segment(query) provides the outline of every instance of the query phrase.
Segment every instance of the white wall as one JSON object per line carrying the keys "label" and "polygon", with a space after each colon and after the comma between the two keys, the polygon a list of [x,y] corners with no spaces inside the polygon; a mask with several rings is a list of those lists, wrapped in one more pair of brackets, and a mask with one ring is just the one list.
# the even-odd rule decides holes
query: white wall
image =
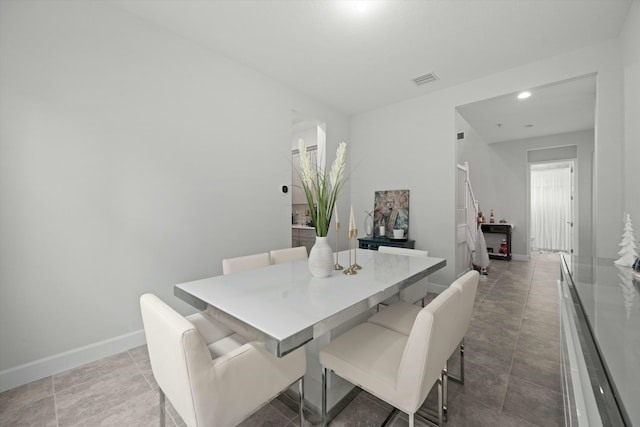
{"label": "white wall", "polygon": [[[100,344],[102,353],[120,349],[112,339],[141,331],[138,298],[143,292],[154,292],[184,313],[193,310],[173,296],[173,284],[221,273],[221,258],[290,246],[290,195],[280,194],[281,184],[291,184],[292,108],[327,122],[328,151],[334,153],[339,141],[348,141],[348,118],[257,73],[143,21],[105,2],[46,1],[0,2],[0,316],[0,389],[10,388],[21,374],[32,372],[30,362],[46,364],[63,354]],[[87,351],[73,362],[80,363],[105,355]],[[62,361],[39,370],[43,376],[67,365]],[[341,215],[347,216],[349,187],[344,191]]]}
{"label": "white wall", "polygon": [[430,276],[430,282],[444,284],[453,276],[454,264],[454,244],[455,236],[454,219],[455,193],[454,182],[455,176],[454,111],[441,107],[448,104],[446,94],[441,92],[422,98],[418,98],[352,117],[352,156],[352,200],[359,225],[364,221],[365,211],[373,210],[375,191],[410,189],[410,213],[409,238],[416,240],[416,249],[427,249],[432,256],[447,258],[447,268]]}
{"label": "white wall", "polygon": [[620,41],[614,40],[512,69],[454,87],[352,117],[351,130],[353,174],[352,185],[352,201],[357,212],[371,209],[374,190],[404,188],[411,189],[411,238],[416,238],[416,246],[433,254],[447,259],[447,269],[431,276],[430,281],[447,285],[454,277],[455,233],[455,165],[457,158],[455,150],[455,107],[488,98],[596,72],[598,89],[595,138],[596,150],[596,187],[597,191],[595,227],[598,256],[615,258],[619,241],[617,229],[622,210],[622,196],[618,190],[623,184],[622,161],[623,139],[623,86]]}
{"label": "white wall", "polygon": [[[638,190],[640,183],[640,168],[638,163],[640,158],[640,36],[640,1],[634,1],[632,5],[622,33],[624,62],[625,106],[625,179],[626,183],[625,190],[625,211],[630,212],[636,230],[640,230],[640,197]],[[620,231],[619,239],[622,235],[622,222],[620,222]],[[636,231],[636,237],[640,240],[640,231]]]}
{"label": "white wall", "polygon": [[[594,147],[594,134],[592,130],[490,144],[478,137],[474,137],[475,133],[471,129],[468,133],[472,139],[465,139],[464,145],[459,147],[462,162],[469,162],[474,192],[487,219],[492,208],[498,221],[503,218],[514,224],[512,239],[512,254],[525,258],[529,255],[528,208],[528,173],[527,150],[538,150],[555,147],[577,146],[576,179],[576,222],[578,226],[574,231],[578,234],[578,246],[574,248],[577,254],[590,256],[592,243],[592,205],[590,200],[592,172],[592,158]],[[568,158],[565,154],[544,160]]]}

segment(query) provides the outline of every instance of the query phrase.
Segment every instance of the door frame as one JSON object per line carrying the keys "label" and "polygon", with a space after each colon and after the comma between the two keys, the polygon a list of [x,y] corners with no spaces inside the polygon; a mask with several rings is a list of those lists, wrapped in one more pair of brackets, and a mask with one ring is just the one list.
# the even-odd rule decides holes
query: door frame
{"label": "door frame", "polygon": [[527,195],[526,200],[527,204],[526,211],[527,235],[528,236],[527,245],[527,253],[530,258],[532,246],[531,243],[532,228],[531,207],[531,176],[532,166],[537,165],[544,164],[567,163],[571,163],[571,193],[570,214],[571,218],[570,239],[570,253],[575,253],[579,243],[578,223],[578,215],[576,215],[576,206],[579,204],[577,199],[579,196],[576,190],[576,177],[578,172],[577,168],[578,158],[559,158],[540,161],[531,161],[527,160],[527,174],[526,187]]}

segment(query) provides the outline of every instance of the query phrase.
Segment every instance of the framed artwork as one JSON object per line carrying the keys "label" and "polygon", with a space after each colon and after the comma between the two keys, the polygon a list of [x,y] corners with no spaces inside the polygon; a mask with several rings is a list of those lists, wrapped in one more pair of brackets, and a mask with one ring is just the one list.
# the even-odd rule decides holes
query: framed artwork
{"label": "framed artwork", "polygon": [[[374,208],[374,237],[383,237],[394,238],[393,229],[404,229],[404,239],[408,238],[409,224],[409,198],[410,200],[409,190],[385,190],[385,191],[375,191]],[[384,235],[380,234],[381,226],[385,226]]]}

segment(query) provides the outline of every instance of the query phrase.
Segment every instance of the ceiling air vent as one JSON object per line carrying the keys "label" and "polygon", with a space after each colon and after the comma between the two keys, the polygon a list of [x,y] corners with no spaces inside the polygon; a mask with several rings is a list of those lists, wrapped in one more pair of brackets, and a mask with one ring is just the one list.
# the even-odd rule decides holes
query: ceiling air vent
{"label": "ceiling air vent", "polygon": [[420,76],[413,79],[413,82],[418,86],[419,86],[438,80],[438,78],[435,74],[435,73],[431,72]]}

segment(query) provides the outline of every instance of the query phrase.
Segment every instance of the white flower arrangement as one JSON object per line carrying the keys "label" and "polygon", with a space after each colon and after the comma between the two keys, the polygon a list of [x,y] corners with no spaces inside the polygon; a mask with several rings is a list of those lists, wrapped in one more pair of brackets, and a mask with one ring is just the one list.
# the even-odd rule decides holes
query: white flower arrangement
{"label": "white flower arrangement", "polygon": [[[304,142],[301,138],[298,143],[300,158],[300,169],[299,173],[313,223],[316,231],[316,235],[320,237],[326,237],[328,233],[331,220],[337,198],[346,181],[344,177],[344,172],[346,157],[346,143],[342,142],[338,145],[336,156],[329,173],[328,177],[323,169],[317,168],[312,168],[311,162]],[[314,194],[317,202],[317,209],[314,201]]]}

